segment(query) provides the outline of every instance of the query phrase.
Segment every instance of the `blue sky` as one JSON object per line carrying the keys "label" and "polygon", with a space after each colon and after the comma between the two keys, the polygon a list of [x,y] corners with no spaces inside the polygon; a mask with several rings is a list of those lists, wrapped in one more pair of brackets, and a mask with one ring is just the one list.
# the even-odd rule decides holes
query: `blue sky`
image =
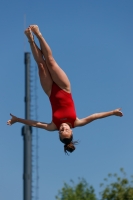
{"label": "blue sky", "polygon": [[[133,147],[133,125],[132,121],[133,105],[133,36],[133,0],[115,0],[109,1],[105,0],[63,1],[59,0],[55,1],[27,1],[5,0],[1,2],[0,10],[1,38],[1,71],[0,80],[1,100],[0,109],[1,113],[0,118],[1,123],[0,158],[1,162],[0,167],[0,199],[23,199],[23,182],[22,178],[23,170],[23,139],[21,135],[22,124],[16,124],[10,127],[6,125],[6,121],[10,118],[10,112],[16,116],[24,118],[24,52],[31,52],[26,38],[23,33],[25,28],[31,24],[37,24],[51,48],[55,59],[67,74],[71,82],[72,88],[72,92],[78,117],[81,118],[93,113],[112,110],[121,107],[124,114],[124,118],[114,117],[99,120],[81,128],[74,129],[74,140],[81,140],[75,151],[69,156],[65,156],[63,150],[63,144],[59,141],[57,132],[47,132],[44,130],[38,130],[39,138],[39,200],[45,199],[50,200],[54,198],[58,191],[62,187],[64,182],[68,183],[72,178],[76,184],[79,177],[86,179],[88,183],[94,186],[97,197],[101,190],[100,184],[108,173],[119,173],[119,169],[123,166],[129,178],[133,173],[133,161],[132,157]],[[51,122],[51,107],[48,99],[42,90],[38,79],[37,83],[38,109],[38,120],[47,122]],[[34,75],[36,63],[31,55],[31,63]],[[34,107],[32,111],[34,119]],[[35,128],[33,134],[37,134]]]}

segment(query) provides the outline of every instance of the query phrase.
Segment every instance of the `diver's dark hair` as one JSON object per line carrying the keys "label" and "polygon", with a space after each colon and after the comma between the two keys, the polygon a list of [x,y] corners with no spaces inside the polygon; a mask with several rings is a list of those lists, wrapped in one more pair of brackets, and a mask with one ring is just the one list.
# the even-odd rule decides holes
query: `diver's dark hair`
{"label": "diver's dark hair", "polygon": [[[69,151],[71,153],[77,148],[73,145],[78,144],[78,141],[73,141],[73,134],[70,138],[66,138],[62,139],[60,137],[60,141],[65,144],[64,147],[64,152],[68,154]],[[68,151],[68,152],[67,153],[67,151]]]}

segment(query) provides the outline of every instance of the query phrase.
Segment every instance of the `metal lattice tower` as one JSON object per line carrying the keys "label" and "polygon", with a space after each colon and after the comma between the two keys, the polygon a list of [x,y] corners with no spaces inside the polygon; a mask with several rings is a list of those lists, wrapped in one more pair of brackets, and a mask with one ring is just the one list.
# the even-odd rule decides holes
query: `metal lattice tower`
{"label": "metal lattice tower", "polygon": [[[35,137],[32,131],[32,127],[26,125],[22,127],[22,134],[24,143],[23,144],[24,153],[23,156],[23,200],[38,200],[39,198],[38,189],[39,191],[39,176],[38,169],[39,171],[38,160],[39,156],[38,155],[38,147],[39,149],[38,142],[38,130],[36,127]],[[33,112],[37,121],[38,116],[37,113],[38,108],[37,103],[37,78],[35,75],[35,81],[31,78],[33,78],[33,74],[31,68],[32,68],[30,62],[30,53],[28,52],[24,54],[25,74],[25,119],[31,119],[33,115],[32,116]],[[37,74],[36,70],[34,74]],[[34,81],[35,85],[32,85]],[[34,99],[36,101],[33,103]],[[34,108],[34,111],[31,109]],[[35,88],[34,89],[34,90],[31,89]],[[34,106],[32,105],[35,104]]]}
{"label": "metal lattice tower", "polygon": [[[24,162],[23,169],[23,200],[31,200],[32,198],[32,162],[32,130],[30,126],[26,125],[22,127],[22,134],[24,142],[24,151],[23,164]],[[30,77],[30,52],[29,54],[28,52],[24,54],[25,72],[25,119],[30,119]]]}

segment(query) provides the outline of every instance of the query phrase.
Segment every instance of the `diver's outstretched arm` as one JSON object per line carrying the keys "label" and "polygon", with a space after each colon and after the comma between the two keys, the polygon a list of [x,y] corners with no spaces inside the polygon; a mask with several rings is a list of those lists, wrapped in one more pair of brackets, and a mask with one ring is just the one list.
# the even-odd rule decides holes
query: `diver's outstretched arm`
{"label": "diver's outstretched arm", "polygon": [[122,111],[121,113],[121,108],[117,108],[119,109],[116,109],[112,111],[97,113],[93,114],[87,117],[81,119],[77,119],[76,124],[75,122],[75,127],[79,126],[83,126],[97,119],[103,118],[111,116],[117,116],[122,117],[123,115]]}
{"label": "diver's outstretched arm", "polygon": [[35,127],[44,129],[49,131],[53,131],[57,129],[56,128],[54,124],[53,123],[47,124],[49,123],[37,122],[39,121],[30,120],[19,118],[11,114],[9,114],[13,117],[11,119],[7,121],[7,125],[11,125],[17,122],[27,125]]}

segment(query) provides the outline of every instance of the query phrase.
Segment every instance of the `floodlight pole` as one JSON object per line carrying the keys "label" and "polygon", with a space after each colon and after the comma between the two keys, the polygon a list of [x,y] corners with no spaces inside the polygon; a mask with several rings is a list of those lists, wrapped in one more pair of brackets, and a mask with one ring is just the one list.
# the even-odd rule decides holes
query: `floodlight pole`
{"label": "floodlight pole", "polygon": [[[24,152],[23,157],[23,200],[31,200],[32,198],[32,148],[32,130],[30,126],[26,125],[22,127],[22,134],[24,142],[23,145]],[[30,119],[30,52],[29,54],[28,52],[24,54],[25,72],[25,119]]]}

